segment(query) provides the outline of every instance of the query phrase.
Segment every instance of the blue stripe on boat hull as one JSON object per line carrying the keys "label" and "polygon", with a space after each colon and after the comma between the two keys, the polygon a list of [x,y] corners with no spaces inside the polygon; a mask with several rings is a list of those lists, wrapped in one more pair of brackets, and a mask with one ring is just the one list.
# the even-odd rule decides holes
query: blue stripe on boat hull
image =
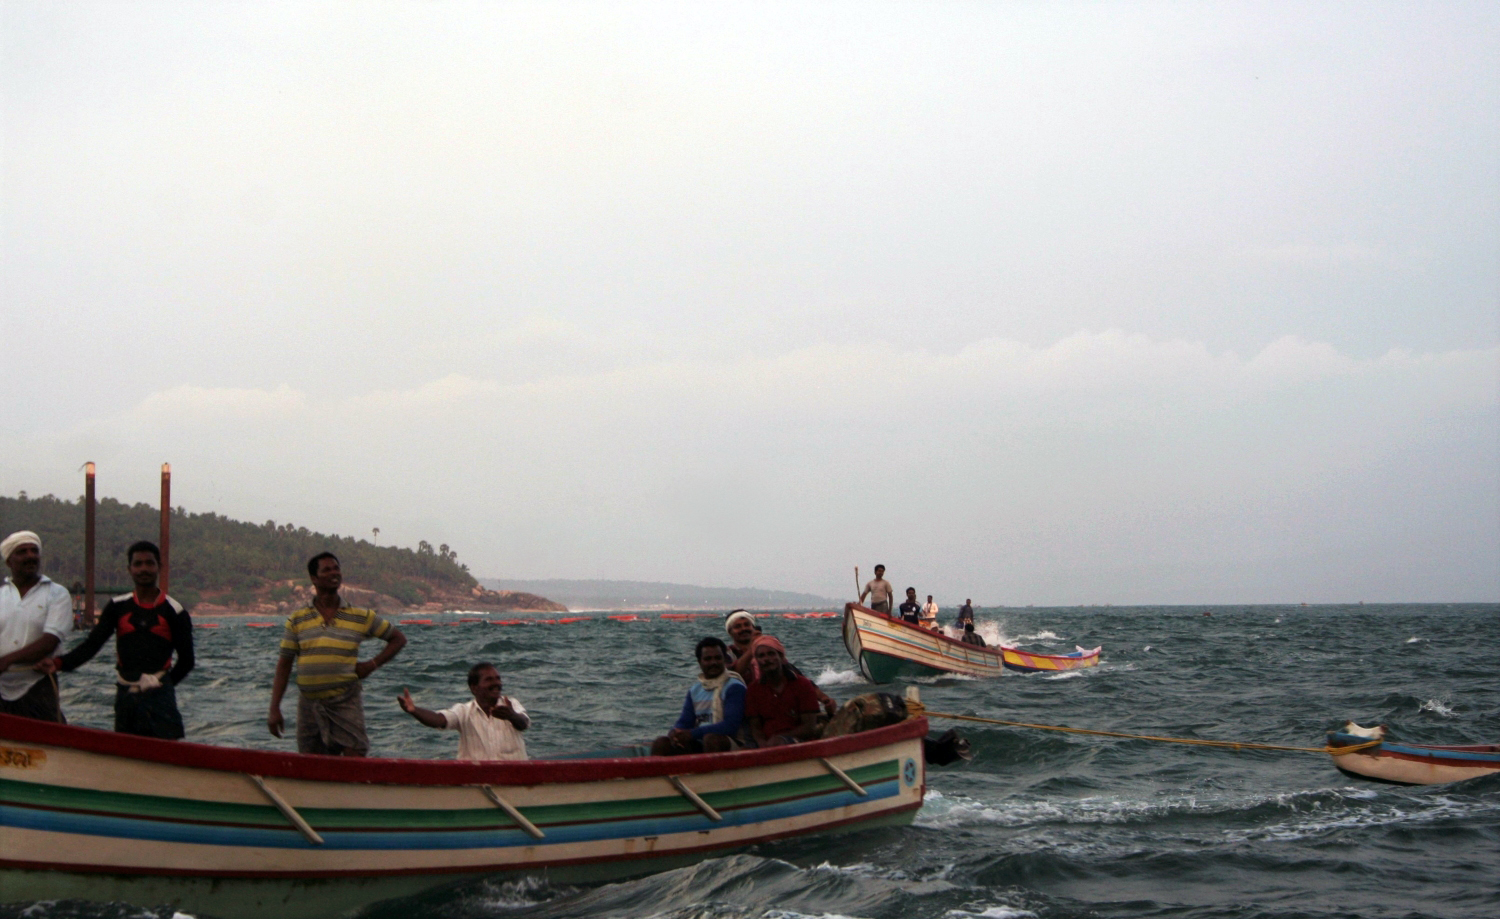
{"label": "blue stripe on boat hull", "polygon": [[711,822],[701,815],[547,827],[545,840],[536,840],[516,829],[441,831],[320,831],[325,844],[315,847],[290,826],[287,830],[190,824],[27,808],[10,805],[0,806],[0,826],[105,837],[230,846],[340,850],[432,850],[534,846],[650,836],[660,836],[784,819],[897,796],[900,790],[899,779],[865,785],[869,797],[858,797],[848,789],[770,804],[722,811],[723,822]]}

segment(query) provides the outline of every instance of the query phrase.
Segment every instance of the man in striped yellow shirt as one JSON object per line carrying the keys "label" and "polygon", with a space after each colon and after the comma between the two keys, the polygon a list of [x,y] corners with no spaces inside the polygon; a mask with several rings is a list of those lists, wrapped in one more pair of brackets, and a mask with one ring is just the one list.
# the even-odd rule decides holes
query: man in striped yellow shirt
{"label": "man in striped yellow shirt", "polygon": [[[372,610],[345,605],[339,593],[342,581],[338,559],[328,551],[309,559],[308,571],[316,592],[311,606],[292,612],[287,618],[272,689],[267,725],[272,735],[281,738],[284,721],[279,708],[295,663],[299,693],[296,736],[299,753],[365,756],[370,748],[364,725],[361,681],[396,655],[407,642],[402,632]],[[368,661],[358,661],[358,645],[367,638],[379,638],[386,643],[380,653]]]}

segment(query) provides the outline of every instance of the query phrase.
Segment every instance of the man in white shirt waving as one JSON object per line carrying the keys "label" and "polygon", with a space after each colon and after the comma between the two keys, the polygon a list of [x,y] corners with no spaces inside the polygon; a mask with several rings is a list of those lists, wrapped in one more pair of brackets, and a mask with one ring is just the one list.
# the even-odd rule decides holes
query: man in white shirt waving
{"label": "man in white shirt waving", "polygon": [[406,688],[397,700],[402,709],[428,727],[454,729],[460,732],[458,759],[462,761],[523,760],[528,758],[522,733],[528,729],[531,722],[520,702],[502,694],[502,679],[496,667],[485,661],[472,666],[468,673],[468,684],[474,699],[439,712],[417,707]]}

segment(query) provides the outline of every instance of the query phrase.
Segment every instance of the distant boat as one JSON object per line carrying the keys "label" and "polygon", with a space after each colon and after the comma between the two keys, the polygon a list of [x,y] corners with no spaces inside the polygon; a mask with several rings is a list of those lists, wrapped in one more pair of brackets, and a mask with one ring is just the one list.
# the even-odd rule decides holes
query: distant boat
{"label": "distant boat", "polygon": [[[1334,764],[1346,776],[1399,785],[1426,785],[1456,782],[1500,773],[1500,744],[1443,746],[1397,743],[1385,740],[1386,727],[1365,728],[1348,721],[1340,731],[1330,732],[1327,738]],[[1348,753],[1338,753],[1336,748],[1357,746],[1378,740],[1380,745]]]}
{"label": "distant boat", "polygon": [[1003,646],[991,648],[972,645],[853,603],[845,606],[843,636],[846,647],[865,677],[876,683],[885,683],[901,677],[931,676],[953,673],[979,677],[999,676],[1007,669],[1025,672],[1049,672],[1082,669],[1097,665],[1101,648],[1085,649],[1062,655],[1049,655]]}
{"label": "distant boat", "polygon": [[769,840],[868,826],[910,823],[923,802],[925,717],[828,740],[743,752],[661,758],[614,751],[596,757],[486,763],[347,758],[225,748],[153,739],[0,715],[0,889],[6,902],[70,899],[161,905],[233,919],[267,916],[294,919],[340,915],[366,904],[486,876],[543,875],[557,883],[588,883],[661,871]]}

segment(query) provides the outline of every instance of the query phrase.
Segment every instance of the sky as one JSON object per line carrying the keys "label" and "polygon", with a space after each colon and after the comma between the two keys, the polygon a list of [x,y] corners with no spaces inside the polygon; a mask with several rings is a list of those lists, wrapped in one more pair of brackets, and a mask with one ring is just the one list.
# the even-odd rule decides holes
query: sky
{"label": "sky", "polygon": [[171,462],[175,505],[404,545],[448,543],[479,577],[647,580],[849,596],[874,565],[946,605],[1427,602],[1500,600],[1500,6],[1491,2],[954,3],[53,3],[0,1],[0,305],[7,395],[0,449],[0,493],[81,495],[83,462],[97,462],[100,495],[155,503],[160,463]]}

